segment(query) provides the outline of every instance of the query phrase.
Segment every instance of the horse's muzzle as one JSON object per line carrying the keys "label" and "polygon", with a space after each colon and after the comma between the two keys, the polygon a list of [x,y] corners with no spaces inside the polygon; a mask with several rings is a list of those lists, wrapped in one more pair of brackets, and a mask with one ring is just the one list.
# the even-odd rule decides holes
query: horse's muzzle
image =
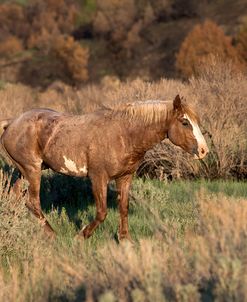
{"label": "horse's muzzle", "polygon": [[209,152],[209,150],[207,146],[202,146],[204,147],[198,147],[196,151],[195,149],[194,156],[194,158],[197,159],[203,159]]}

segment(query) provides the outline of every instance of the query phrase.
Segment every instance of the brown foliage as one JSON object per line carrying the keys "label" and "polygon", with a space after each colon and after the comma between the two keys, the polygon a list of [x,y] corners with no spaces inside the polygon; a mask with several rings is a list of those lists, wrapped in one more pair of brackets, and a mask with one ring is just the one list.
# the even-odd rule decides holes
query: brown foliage
{"label": "brown foliage", "polygon": [[[87,78],[87,70],[88,50],[83,49],[73,41],[73,37],[62,44],[56,45],[57,41],[56,38],[66,34],[70,34],[74,28],[77,15],[76,1],[72,0],[46,0],[42,1],[36,0],[31,0],[26,7],[11,3],[0,4],[0,55],[9,57],[23,50],[32,49],[37,51],[29,52],[29,59],[22,64],[13,65],[11,69],[15,68],[14,77],[9,75],[9,68],[5,66],[16,62],[2,62],[1,74],[1,78],[13,81],[20,81],[34,85],[46,86],[55,78],[67,80],[73,83],[83,81]],[[58,60],[51,56],[51,49],[55,50]],[[66,59],[65,51],[68,54]],[[65,68],[62,66],[65,62]],[[72,56],[70,60],[68,56]]]}
{"label": "brown foliage", "polygon": [[[65,34],[70,34],[75,25],[77,13],[75,1],[65,0],[47,0],[42,2],[34,0],[28,9],[28,15],[30,16],[31,30],[27,44],[28,48],[35,48],[41,53],[46,55],[46,59],[41,59],[40,63],[42,63],[41,69],[48,72],[43,73],[46,78],[46,82],[53,78],[60,78],[73,84],[76,82],[81,82],[88,79],[88,73],[87,66],[89,53],[87,49],[81,47],[79,43],[74,41],[73,37],[69,36],[65,36]],[[32,65],[35,69],[35,64],[31,64],[30,68],[32,74]],[[49,66],[47,68],[46,60]]]}
{"label": "brown foliage", "polygon": [[35,48],[43,50],[47,53],[49,51],[51,43],[55,36],[62,34],[69,34],[74,27],[75,22],[77,14],[76,6],[73,1],[67,0],[47,0],[43,1],[33,1],[30,5],[27,10],[27,16],[30,21],[30,28],[29,37],[27,43],[28,48]]}
{"label": "brown foliage", "polygon": [[84,48],[70,36],[58,36],[54,41],[52,45],[52,52],[55,57],[65,66],[65,71],[68,75],[70,77],[76,82],[82,82],[88,80],[88,71],[87,66],[88,62],[89,54],[88,48]]}
{"label": "brown foliage", "polygon": [[184,76],[188,77],[194,74],[198,74],[198,67],[200,68],[201,65],[206,63],[209,55],[214,55],[218,57],[224,61],[231,60],[236,68],[240,69],[240,70],[244,68],[244,65],[239,55],[237,50],[231,45],[232,39],[229,37],[225,36],[223,30],[213,22],[208,20],[202,24],[196,25],[193,29],[188,35],[183,42],[179,51],[176,58],[176,67]]}
{"label": "brown foliage", "polygon": [[123,40],[126,36],[127,31],[130,29],[134,21],[136,14],[135,2],[132,0],[126,0],[122,1],[118,0],[108,0],[104,1],[97,1],[97,7],[98,9],[94,21],[94,27],[95,31],[104,34],[110,34],[112,40],[117,42]]}
{"label": "brown foliage", "polygon": [[242,58],[245,60],[245,61],[247,65],[247,22],[246,22],[241,29],[238,34],[236,39],[237,41],[237,48]]}
{"label": "brown foliage", "polygon": [[0,7],[0,28],[1,40],[5,38],[6,36],[13,35],[17,36],[23,39],[26,35],[28,27],[27,25],[25,12],[23,8],[23,7],[14,3],[7,3],[5,4],[1,4]]}
{"label": "brown foliage", "polygon": [[155,17],[154,9],[149,1],[145,1],[144,3],[139,1],[129,0],[119,1],[121,0],[108,0],[104,1],[97,1],[97,10],[93,22],[94,31],[98,34],[103,36],[107,36],[116,47],[119,50],[127,50],[127,56],[130,56],[133,51],[136,44],[141,43],[141,31],[155,20],[156,16]]}
{"label": "brown foliage", "polygon": [[174,5],[175,0],[158,0],[154,1],[150,1],[150,3],[152,6],[154,13],[157,18],[163,18],[171,14],[172,10],[172,5]]}
{"label": "brown foliage", "polygon": [[14,36],[8,36],[5,40],[0,42],[0,56],[9,57],[18,53],[22,51],[23,49],[22,41],[16,37]]}

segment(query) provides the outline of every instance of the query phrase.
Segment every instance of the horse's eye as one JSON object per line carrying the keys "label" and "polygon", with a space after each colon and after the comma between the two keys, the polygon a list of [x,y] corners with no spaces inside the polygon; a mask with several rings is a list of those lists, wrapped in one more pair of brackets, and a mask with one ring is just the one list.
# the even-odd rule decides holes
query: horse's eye
{"label": "horse's eye", "polygon": [[185,119],[182,121],[182,125],[186,127],[189,126],[189,121]]}

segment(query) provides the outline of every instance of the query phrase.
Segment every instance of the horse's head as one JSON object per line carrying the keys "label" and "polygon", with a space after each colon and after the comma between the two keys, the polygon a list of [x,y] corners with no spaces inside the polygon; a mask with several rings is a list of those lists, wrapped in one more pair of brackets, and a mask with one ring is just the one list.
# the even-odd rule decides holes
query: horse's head
{"label": "horse's head", "polygon": [[189,153],[194,155],[195,159],[200,159],[204,158],[209,151],[207,144],[202,134],[198,124],[199,122],[192,110],[189,110],[188,106],[182,103],[182,102],[178,94],[173,102],[173,115],[168,132],[168,137],[172,143],[180,147]]}

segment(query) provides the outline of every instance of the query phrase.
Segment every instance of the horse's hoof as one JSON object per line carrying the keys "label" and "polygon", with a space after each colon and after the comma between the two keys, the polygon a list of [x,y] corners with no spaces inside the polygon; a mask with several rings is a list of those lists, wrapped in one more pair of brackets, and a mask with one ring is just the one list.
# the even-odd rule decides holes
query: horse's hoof
{"label": "horse's hoof", "polygon": [[48,235],[47,236],[51,241],[52,239],[52,241],[56,239],[56,234],[53,232],[54,233],[50,232],[46,234]]}
{"label": "horse's hoof", "polygon": [[125,235],[127,236],[123,236],[121,237],[118,231],[117,236],[117,240],[119,244],[123,244],[125,245],[126,243],[131,245],[134,246],[135,244],[135,243],[129,234]]}
{"label": "horse's hoof", "polygon": [[46,229],[48,228],[45,228],[45,233],[47,237],[51,240],[55,240],[56,238],[56,233],[52,230],[50,228]]}
{"label": "horse's hoof", "polygon": [[74,241],[79,242],[84,242],[85,239],[83,235],[79,233],[80,234],[76,234],[74,237]]}
{"label": "horse's hoof", "polygon": [[44,227],[44,230],[46,234],[49,239],[54,240],[56,238],[56,234],[55,232],[46,219],[44,218],[45,219],[41,219],[40,222],[41,226]]}
{"label": "horse's hoof", "polygon": [[123,239],[119,241],[119,246],[125,250],[127,251],[132,250],[135,246],[135,244],[133,240],[130,240],[126,238]]}
{"label": "horse's hoof", "polygon": [[86,229],[87,225],[84,225],[81,229],[79,233],[75,236],[75,239],[78,240],[82,241],[83,239],[83,242],[86,238],[85,237],[84,230]]}

